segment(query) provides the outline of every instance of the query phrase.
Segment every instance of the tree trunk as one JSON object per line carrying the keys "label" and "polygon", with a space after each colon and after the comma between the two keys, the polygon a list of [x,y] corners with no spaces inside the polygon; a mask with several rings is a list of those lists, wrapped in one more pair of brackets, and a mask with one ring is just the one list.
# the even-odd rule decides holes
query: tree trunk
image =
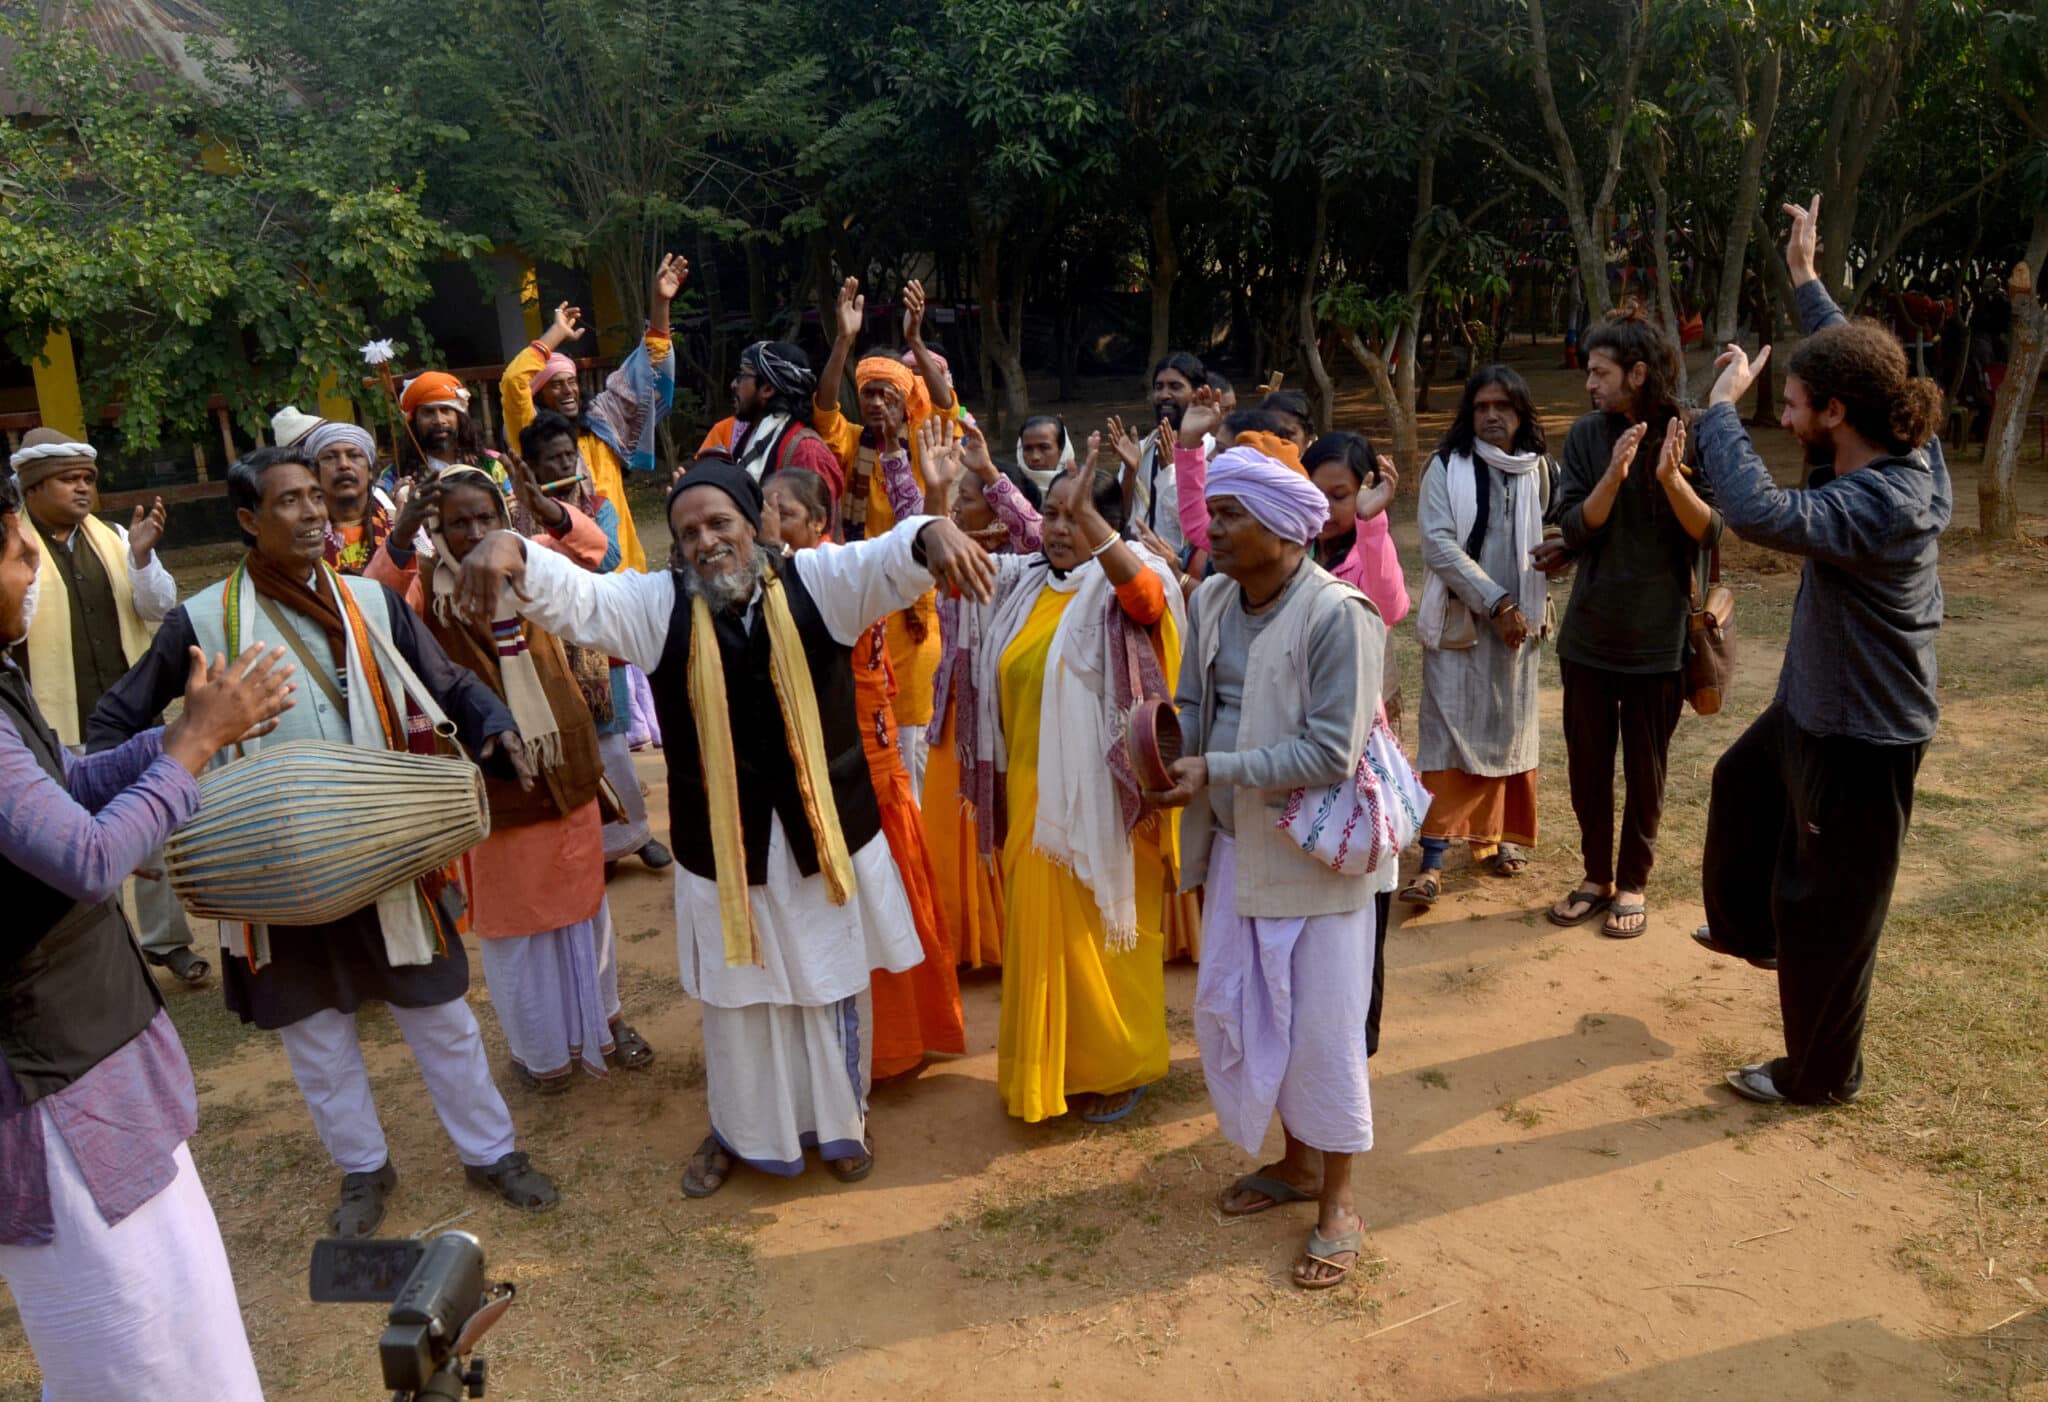
{"label": "tree trunk", "polygon": [[1334,385],[1321,353],[1315,305],[1317,281],[1326,243],[1329,199],[1327,187],[1318,180],[1310,246],[1304,267],[1297,311],[1297,335],[1301,351],[1314,387],[1312,398],[1318,433],[1326,433],[1331,429],[1334,415]]}
{"label": "tree trunk", "polygon": [[1876,145],[1890,119],[1903,72],[1904,57],[1913,45],[1916,0],[1882,0],[1880,18],[1889,32],[1886,42],[1868,44],[1863,53],[1848,60],[1839,76],[1820,155],[1822,206],[1819,224],[1818,275],[1831,294],[1852,316],[1855,310],[1847,268],[1854,241],[1862,179]]}
{"label": "tree trunk", "polygon": [[1163,182],[1155,192],[1150,211],[1152,254],[1149,270],[1150,294],[1150,343],[1146,369],[1146,393],[1150,392],[1149,370],[1170,351],[1171,301],[1179,270],[1179,258],[1171,217],[1170,186]]}
{"label": "tree trunk", "polygon": [[1652,192],[1652,252],[1656,283],[1656,302],[1659,321],[1674,346],[1678,348],[1678,377],[1674,389],[1680,403],[1688,398],[1688,374],[1678,320],[1669,243],[1669,196],[1659,168],[1662,158],[1660,153],[1651,151],[1645,168]]}
{"label": "tree trunk", "polygon": [[2034,280],[2048,254],[2048,210],[2037,211],[2028,250],[2029,260],[2014,269],[2010,286],[2012,298],[2012,345],[2006,376],[1999,389],[1987,437],[1984,467],[1979,483],[1980,533],[1989,539],[2013,539],[2019,535],[2019,515],[2015,484],[2028,417],[2048,353],[2048,309],[2044,309]]}
{"label": "tree trunk", "polygon": [[1744,145],[1736,186],[1729,209],[1710,345],[1722,346],[1736,339],[1743,274],[1753,218],[1761,185],[1762,167],[1779,100],[1782,76],[1782,52],[1767,39],[1761,55],[1761,68],[1753,109],[1749,99],[1748,67],[1738,58],[1736,68],[1743,104],[1750,117],[1753,131]]}
{"label": "tree trunk", "polygon": [[1412,354],[1402,361],[1403,370],[1398,377],[1411,382],[1404,387],[1390,370],[1386,356],[1370,348],[1356,331],[1347,329],[1343,334],[1343,344],[1372,378],[1376,394],[1389,420],[1396,469],[1411,483],[1419,466],[1417,417],[1413,409],[1412,364]]}
{"label": "tree trunk", "polygon": [[[977,218],[972,220],[976,249],[976,293],[980,312],[979,323],[987,358],[1001,378],[1002,391],[990,429],[992,437],[998,437],[1009,426],[1019,424],[1028,413],[1029,391],[1017,337],[1004,322],[1001,303],[1001,228],[990,229]],[[1022,327],[1021,288],[1012,300],[1012,325]]]}

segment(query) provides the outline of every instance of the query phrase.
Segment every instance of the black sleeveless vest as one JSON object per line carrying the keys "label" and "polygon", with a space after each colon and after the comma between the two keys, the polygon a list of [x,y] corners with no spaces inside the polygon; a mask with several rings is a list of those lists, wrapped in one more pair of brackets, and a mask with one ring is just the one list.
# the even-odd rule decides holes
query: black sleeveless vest
{"label": "black sleeveless vest", "polygon": [[[749,885],[765,884],[772,815],[780,817],[792,857],[805,877],[820,871],[815,840],[802,804],[784,722],[771,675],[768,633],[764,622],[749,633],[743,616],[720,610],[713,615],[725,678]],[[786,564],[779,568],[785,595],[804,647],[817,702],[832,793],[849,853],[857,851],[880,833],[879,811],[860,738],[851,649],[833,639],[798,571]],[[668,765],[671,844],[685,871],[715,881],[716,874],[696,724],[689,700],[688,661],[691,632],[691,599],[679,582],[663,656],[650,677]]]}
{"label": "black sleeveless vest", "polygon": [[[142,1032],[161,1005],[161,997],[134,941],[117,895],[95,903],[77,901],[0,856],[0,898],[8,913],[0,928],[0,1055],[30,1103],[69,1085]],[[0,705],[47,774],[63,784],[62,747],[36,707],[20,671],[0,665]]]}

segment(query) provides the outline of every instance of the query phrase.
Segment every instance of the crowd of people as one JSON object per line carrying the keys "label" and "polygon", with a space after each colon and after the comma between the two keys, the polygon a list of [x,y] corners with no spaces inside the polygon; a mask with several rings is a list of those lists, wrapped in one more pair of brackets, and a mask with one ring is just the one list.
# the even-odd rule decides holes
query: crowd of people
{"label": "crowd of people", "polygon": [[[1397,470],[1358,432],[1316,434],[1303,396],[1270,390],[1252,407],[1187,351],[1154,367],[1149,431],[1030,418],[1002,462],[923,335],[923,290],[906,287],[902,347],[856,356],[867,311],[848,278],[822,371],[794,343],[758,342],[740,356],[732,407],[668,486],[666,566],[636,535],[623,483],[648,468],[674,386],[668,311],[688,265],[663,259],[643,341],[593,395],[562,348],[583,330],[567,304],[502,378],[504,446],[483,445],[462,383],[432,370],[405,383],[397,459],[384,469],[370,431],[286,409],[226,483],[247,550],[225,581],[179,597],[161,559],[162,503],[113,528],[95,517],[96,452],[48,428],[27,435],[0,498],[0,885],[12,913],[0,952],[0,1263],[54,1399],[128,1390],[166,1399],[258,1397],[225,1251],[186,1143],[197,1126],[194,1082],[149,965],[199,985],[217,960],[228,1009],[278,1038],[340,1183],[333,1233],[374,1234],[398,1185],[355,1027],[363,1003],[389,1006],[469,1180],[521,1210],[547,1210],[561,1194],[523,1149],[468,998],[472,939],[518,1085],[547,1096],[657,1055],[622,1017],[607,880],[623,859],[672,870],[679,980],[700,1006],[709,1132],[687,1157],[681,1191],[707,1198],[742,1172],[868,1177],[872,1082],[966,1050],[958,967],[1000,966],[997,1094],[1015,1118],[1121,1122],[1169,1069],[1165,964],[1198,961],[1193,1019],[1221,1134],[1256,1157],[1278,1117],[1284,1153],[1219,1188],[1225,1215],[1318,1204],[1291,1278],[1308,1290],[1345,1281],[1362,1255],[1353,1161],[1374,1143],[1368,1066],[1380,1039],[1392,908],[1440,900],[1453,844],[1499,878],[1523,877],[1537,837],[1539,648],[1556,647],[1583,877],[1548,913],[1621,940],[1643,935],[1670,739],[1687,698],[1688,633],[1723,530],[1806,561],[1776,699],[1715,767],[1699,945],[1778,971],[1786,1055],[1729,1071],[1739,1095],[1817,1105],[1853,1099],[1874,956],[1936,707],[1937,543],[1950,509],[1933,390],[1885,330],[1843,319],[1812,270],[1817,205],[1793,213],[1788,259],[1807,336],[1790,360],[1783,421],[1815,466],[1803,490],[1774,484],[1734,409],[1765,357],[1729,347],[1703,410],[1676,401],[1678,345],[1640,316],[1617,313],[1584,338],[1590,408],[1556,455],[1527,384],[1505,364],[1477,368],[1420,480],[1419,860],[1403,884],[1386,767],[1404,708],[1391,643],[1412,602],[1388,524]],[[289,738],[400,755],[460,751],[482,768],[491,831],[463,856],[320,926],[227,923],[200,949],[163,876],[163,845],[198,809],[209,770]],[[632,754],[656,745],[667,773],[667,844],[654,840]],[[1354,814],[1334,858],[1296,823],[1304,805]]]}

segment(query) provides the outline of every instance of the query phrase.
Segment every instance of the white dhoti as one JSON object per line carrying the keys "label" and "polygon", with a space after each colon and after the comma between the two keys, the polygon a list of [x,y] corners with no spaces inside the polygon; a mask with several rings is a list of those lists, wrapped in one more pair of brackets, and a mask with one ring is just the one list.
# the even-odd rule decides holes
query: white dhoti
{"label": "white dhoti", "polygon": [[43,1246],[0,1246],[0,1272],[9,1287],[42,1376],[46,1402],[100,1402],[109,1398],[148,1398],[152,1402],[261,1402],[262,1395],[219,1229],[187,1146],[180,1143],[173,1156],[178,1172],[170,1184],[114,1227],[104,1222],[62,1134],[43,1112],[45,1153],[54,1229],[53,1241]]}
{"label": "white dhoti", "polygon": [[765,884],[749,888],[762,964],[732,967],[725,962],[716,882],[677,868],[676,893],[679,962],[685,990],[702,1001],[707,1092],[713,1132],[732,1155],[761,1170],[786,1176],[801,1172],[806,1147],[827,1159],[857,1157],[864,1152],[866,1100],[871,1071],[870,975],[877,968],[899,973],[920,963],[922,951],[911,910],[885,837],[878,835],[852,855],[856,892],[845,906],[832,905],[823,875],[804,876],[797,868],[778,817],[771,828]]}
{"label": "white dhoti", "polygon": [[1373,1145],[1366,1024],[1370,1004],[1377,912],[1371,893],[1356,912],[1300,918],[1247,918],[1236,914],[1234,841],[1220,831],[1215,835],[1205,889],[1202,952],[1194,1014],[1204,1075],[1224,1136],[1250,1155],[1259,1153],[1276,1109],[1287,1131],[1315,1149],[1331,1152],[1364,1152]]}
{"label": "white dhoti", "polygon": [[595,1077],[607,1074],[603,1055],[613,1046],[609,1023],[618,1010],[617,971],[611,945],[608,901],[593,919],[527,936],[481,938],[481,960],[492,1004],[514,1060],[538,1077],[564,1073],[576,1059]]}
{"label": "white dhoti", "polygon": [[[425,1008],[388,1007],[418,1064],[438,1115],[464,1165],[488,1167],[515,1149],[515,1136],[509,1110],[491,1078],[481,1032],[467,1001],[457,999]],[[358,1040],[355,1015],[328,1009],[279,1029],[290,1064],[322,1142],[344,1174],[375,1172],[390,1158]]]}
{"label": "white dhoti", "polygon": [[605,824],[603,828],[604,857],[607,862],[616,861],[640,851],[652,839],[646,805],[633,761],[629,735],[621,733],[599,735],[599,751],[606,775],[624,807],[624,819]]}
{"label": "white dhoti", "polygon": [[923,725],[903,725],[898,727],[897,742],[899,757],[908,777],[913,798],[921,803],[929,750],[927,728]]}

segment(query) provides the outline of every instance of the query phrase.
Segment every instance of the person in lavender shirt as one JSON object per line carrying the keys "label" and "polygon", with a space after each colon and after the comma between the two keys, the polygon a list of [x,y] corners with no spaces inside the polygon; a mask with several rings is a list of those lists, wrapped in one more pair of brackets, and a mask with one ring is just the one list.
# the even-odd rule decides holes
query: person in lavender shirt
{"label": "person in lavender shirt", "polygon": [[200,805],[196,776],[223,746],[268,729],[293,700],[282,650],[251,649],[231,664],[191,649],[185,711],[178,721],[86,758],[69,753],[44,717],[13,654],[33,618],[40,549],[13,483],[0,479],[0,901],[9,913],[0,941],[0,1274],[11,1289],[50,1401],[135,1395],[159,1402],[260,1402],[261,1392],[219,1229],[185,1141],[197,1126],[196,1088],[188,1062],[118,900],[121,885]]}

